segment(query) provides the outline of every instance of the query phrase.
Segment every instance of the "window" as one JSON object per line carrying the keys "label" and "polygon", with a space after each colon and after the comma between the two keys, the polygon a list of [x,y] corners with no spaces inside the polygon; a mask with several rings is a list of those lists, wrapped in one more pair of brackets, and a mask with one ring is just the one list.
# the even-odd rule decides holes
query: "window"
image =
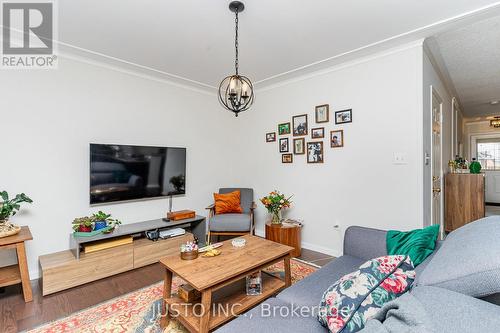
{"label": "window", "polygon": [[477,141],[477,159],[481,164],[483,169],[488,170],[500,170],[500,139],[483,139]]}

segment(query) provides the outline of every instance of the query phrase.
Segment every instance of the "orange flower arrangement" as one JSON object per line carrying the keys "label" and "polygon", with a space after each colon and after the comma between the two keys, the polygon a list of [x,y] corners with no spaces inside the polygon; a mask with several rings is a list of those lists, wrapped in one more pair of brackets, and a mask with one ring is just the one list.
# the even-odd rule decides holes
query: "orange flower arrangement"
{"label": "orange flower arrangement", "polygon": [[291,196],[287,198],[284,194],[276,190],[269,193],[269,195],[264,197],[260,199],[261,202],[272,216],[273,217],[272,222],[277,224],[281,223],[281,212],[282,210],[290,207],[292,202],[290,199],[293,197]]}

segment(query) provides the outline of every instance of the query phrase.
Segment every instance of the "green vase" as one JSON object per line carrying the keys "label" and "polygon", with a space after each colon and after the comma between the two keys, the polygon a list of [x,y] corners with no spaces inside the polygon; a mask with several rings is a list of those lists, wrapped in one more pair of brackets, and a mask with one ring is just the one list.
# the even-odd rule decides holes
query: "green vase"
{"label": "green vase", "polygon": [[470,169],[470,173],[475,174],[479,174],[481,171],[482,166],[481,165],[474,157],[471,162],[469,168]]}

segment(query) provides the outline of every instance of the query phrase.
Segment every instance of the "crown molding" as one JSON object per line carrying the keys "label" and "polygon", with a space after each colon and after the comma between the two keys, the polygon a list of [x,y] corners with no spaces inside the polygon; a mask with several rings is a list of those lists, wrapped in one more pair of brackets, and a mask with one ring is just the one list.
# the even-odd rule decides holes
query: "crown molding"
{"label": "crown molding", "polygon": [[436,40],[433,36],[425,40],[423,44],[423,51],[428,58],[435,71],[442,82],[449,95],[456,100],[460,110],[463,110],[462,104],[460,100],[458,92],[457,92],[443,58]]}
{"label": "crown molding", "polygon": [[424,42],[423,38],[409,43],[404,44],[393,48],[380,51],[376,53],[371,53],[368,55],[355,57],[351,60],[345,60],[337,65],[333,65],[327,68],[309,73],[306,73],[301,75],[297,74],[297,75],[287,79],[283,79],[275,83],[256,88],[256,92],[261,92],[270,90],[312,78],[320,76],[364,63],[380,58],[382,58],[403,51],[415,48],[421,48]]}
{"label": "crown molding", "polygon": [[[444,31],[462,26],[500,14],[500,1],[492,4],[442,20],[420,28],[416,29],[349,51],[309,64],[254,82],[256,90],[260,90],[266,87],[271,87],[281,82],[287,82],[291,79],[303,78],[318,75],[335,69],[341,64],[349,63],[361,58],[366,58],[390,50],[413,43],[419,43],[424,39]],[[53,40],[58,49],[58,56],[103,67],[136,76],[154,80],[211,95],[217,95],[217,87],[201,82],[115,57],[104,54],[59,41]]]}
{"label": "crown molding", "polygon": [[396,47],[403,44],[410,43],[427,38],[447,30],[456,28],[498,15],[500,15],[500,1],[485,6],[439,21],[433,23],[423,27],[408,31],[404,33],[373,43],[309,64],[254,82],[257,87],[262,87],[268,85],[272,85],[280,81],[286,80],[296,76],[301,76],[310,73],[320,71],[327,68],[335,66],[341,63]]}
{"label": "crown molding", "polygon": [[57,54],[60,58],[64,58],[93,65],[135,76],[163,83],[209,95],[215,95],[217,91],[216,87],[194,80],[170,73],[162,71],[146,66],[96,52],[58,41],[54,41],[57,46]]}

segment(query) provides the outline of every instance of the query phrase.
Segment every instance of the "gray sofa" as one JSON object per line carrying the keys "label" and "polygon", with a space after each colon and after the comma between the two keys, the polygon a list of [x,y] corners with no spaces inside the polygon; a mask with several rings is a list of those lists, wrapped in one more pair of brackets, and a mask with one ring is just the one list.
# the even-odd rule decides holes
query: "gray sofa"
{"label": "gray sofa", "polygon": [[[455,251],[453,243],[462,243],[474,233],[487,233],[493,225],[493,231],[500,240],[500,216],[474,222],[483,231],[479,232],[473,227],[457,233],[457,237],[452,237],[453,233],[444,241],[437,242],[435,252],[416,268],[417,277],[412,291],[404,295],[386,309],[381,310],[378,320],[369,320],[367,326],[362,332],[487,332],[500,332],[500,306],[467,295],[467,286],[455,287],[464,289],[464,293],[436,287],[442,281],[432,282],[432,275],[436,268],[429,264],[435,259],[439,262],[444,259],[435,257],[444,249],[444,256],[450,256],[446,252]],[[218,329],[217,333],[236,332],[242,333],[251,332],[326,332],[329,331],[318,322],[315,311],[325,290],[342,276],[356,270],[363,262],[376,257],[386,255],[386,231],[362,227],[352,226],[345,231],[343,255],[322,268],[241,316]],[[490,274],[487,282],[489,291],[480,297],[490,297],[496,291],[500,291],[500,275],[492,279]],[[462,244],[464,253],[456,253],[456,257],[467,262],[467,251],[475,251],[480,254],[482,245],[479,241],[475,248],[468,249],[469,244]],[[451,263],[441,264],[449,275],[460,274],[463,269]],[[498,252],[495,265],[500,273]],[[419,280],[420,275],[424,278],[426,283]],[[458,281],[461,277],[454,277],[453,281]],[[450,246],[446,244],[451,237]],[[485,281],[476,281],[479,285]],[[468,265],[462,261],[460,265]],[[429,269],[431,274],[424,272]],[[487,251],[497,251],[491,248]],[[475,316],[470,318],[466,314]],[[490,223],[485,225],[480,223]]]}

